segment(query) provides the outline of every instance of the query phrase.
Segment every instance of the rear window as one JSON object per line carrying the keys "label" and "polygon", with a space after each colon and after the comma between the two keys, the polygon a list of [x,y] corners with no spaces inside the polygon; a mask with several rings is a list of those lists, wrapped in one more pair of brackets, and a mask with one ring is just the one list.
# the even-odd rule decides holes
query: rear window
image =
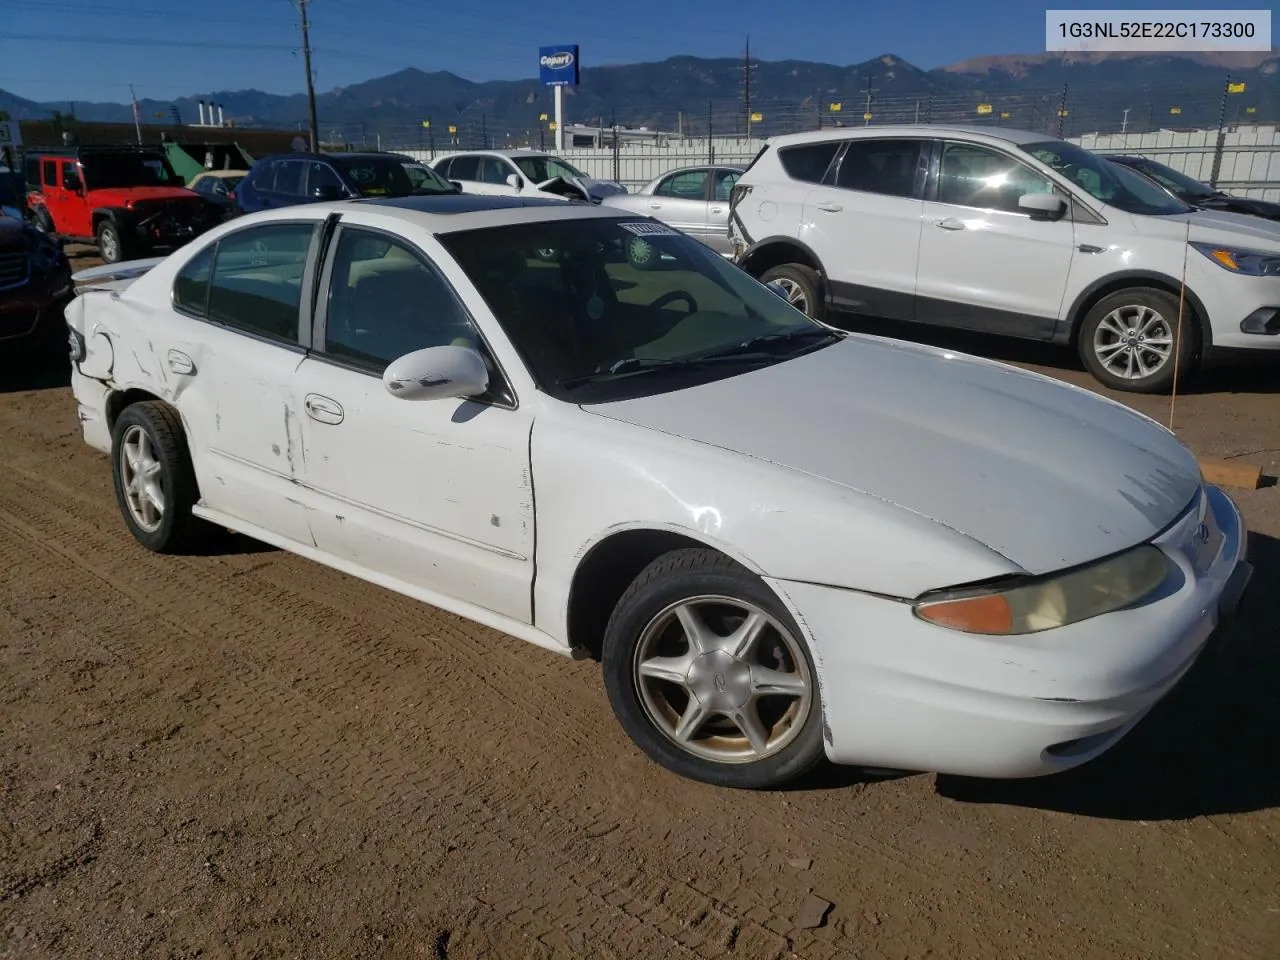
{"label": "rear window", "polygon": [[807,182],[820,183],[840,146],[840,141],[808,144],[779,149],[780,162],[787,174],[793,179]]}

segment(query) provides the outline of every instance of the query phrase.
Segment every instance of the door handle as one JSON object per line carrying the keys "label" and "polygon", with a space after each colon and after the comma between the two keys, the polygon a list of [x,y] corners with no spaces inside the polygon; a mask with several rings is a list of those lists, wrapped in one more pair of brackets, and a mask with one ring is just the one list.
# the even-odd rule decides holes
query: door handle
{"label": "door handle", "polygon": [[327,424],[340,424],[344,418],[344,411],[340,404],[329,398],[316,394],[309,394],[305,397],[304,406],[307,414],[316,421]]}
{"label": "door handle", "polygon": [[190,356],[183,352],[175,349],[168,350],[167,358],[168,366],[173,373],[180,375],[195,375],[195,366],[194,362]]}
{"label": "door handle", "polygon": [[936,221],[936,225],[942,229],[955,231],[965,229],[964,223],[954,217],[949,217],[944,219]]}
{"label": "door handle", "polygon": [[723,207],[712,207],[710,212],[717,215],[723,212]]}
{"label": "door handle", "polygon": [[1078,246],[1078,250],[1083,253],[1090,254],[1095,254],[1103,252],[1103,248],[1095,245],[1083,243]]}
{"label": "door handle", "polygon": [[657,202],[653,202],[649,204],[651,209],[661,209],[664,204]]}
{"label": "door handle", "polygon": [[814,205],[820,210],[827,212],[839,212],[843,209],[842,205],[829,201],[819,201]]}

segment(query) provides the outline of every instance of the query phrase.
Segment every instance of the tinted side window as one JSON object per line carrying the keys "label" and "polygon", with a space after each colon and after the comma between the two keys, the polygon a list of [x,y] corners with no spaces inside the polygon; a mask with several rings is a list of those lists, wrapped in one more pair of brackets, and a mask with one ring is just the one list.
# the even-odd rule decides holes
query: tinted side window
{"label": "tinted side window", "polygon": [[779,154],[780,161],[787,174],[794,179],[806,182],[820,183],[832,159],[840,146],[839,140],[825,143],[810,144],[780,149]]}
{"label": "tinted side window", "polygon": [[57,175],[57,165],[55,160],[44,160],[42,164],[42,181],[44,186],[55,186],[58,184]]}
{"label": "tinted side window", "polygon": [[837,177],[837,186],[858,191],[902,197],[912,197],[915,192],[915,183],[923,141],[915,140],[854,140],[850,142],[842,159]]}
{"label": "tinted side window", "polygon": [[661,182],[655,191],[655,195],[692,200],[704,200],[706,196],[708,170],[696,170],[677,173],[669,176]]}
{"label": "tinted side window", "polygon": [[479,179],[483,182],[496,185],[505,184],[505,179],[508,174],[516,171],[508,169],[505,163],[497,158],[483,157],[480,160],[480,172]]}
{"label": "tinted side window", "polygon": [[277,161],[269,161],[256,163],[253,168],[250,182],[254,188],[264,191],[272,191]]}
{"label": "tinted side window", "polygon": [[274,192],[286,195],[300,195],[302,191],[302,175],[305,169],[303,162],[291,160],[275,161],[276,170]]}
{"label": "tinted side window", "polygon": [[718,169],[716,173],[714,188],[714,201],[728,201],[731,197],[732,189],[741,175],[737,170]]}
{"label": "tinted side window", "polygon": [[309,223],[282,223],[259,226],[228,235],[218,242],[208,300],[208,318],[231,326],[291,343],[297,340],[302,277],[315,226]]}
{"label": "tinted side window", "polygon": [[453,160],[452,156],[443,160],[432,168],[442,177],[446,179],[450,178],[449,170]]}
{"label": "tinted side window", "polygon": [[329,164],[321,162],[313,162],[309,164],[308,179],[308,189],[313,195],[318,188],[337,190],[340,194],[344,191],[343,185],[337,174]]}
{"label": "tinted side window", "polygon": [[938,202],[1019,213],[1018,198],[1025,193],[1053,193],[1052,183],[1014,159],[982,146],[948,141],[943,147],[938,186]]}
{"label": "tinted side window", "polygon": [[208,302],[209,284],[216,246],[216,244],[208,247],[190,260],[179,272],[175,280],[173,292],[173,302],[175,306],[187,312],[202,316],[206,315]]}
{"label": "tinted side window", "polygon": [[478,167],[479,163],[479,158],[472,156],[459,156],[453,158],[450,175],[451,179],[474,181],[479,181]]}
{"label": "tinted side window", "polygon": [[81,179],[79,171],[74,161],[63,161],[61,165],[62,177],[62,185],[65,190],[75,190],[81,187]]}
{"label": "tinted side window", "polygon": [[390,362],[406,353],[432,346],[458,345],[481,349],[481,340],[467,315],[443,278],[414,251],[384,235],[352,228],[343,228],[335,252],[326,323],[324,352],[365,365],[381,373]]}

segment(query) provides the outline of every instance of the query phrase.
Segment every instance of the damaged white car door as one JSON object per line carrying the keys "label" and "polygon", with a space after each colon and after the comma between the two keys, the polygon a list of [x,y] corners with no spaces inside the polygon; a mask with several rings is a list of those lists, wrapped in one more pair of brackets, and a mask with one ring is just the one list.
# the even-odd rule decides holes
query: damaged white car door
{"label": "damaged white car door", "polygon": [[308,519],[299,492],[304,467],[300,415],[293,398],[293,377],[304,355],[311,306],[306,295],[314,266],[313,249],[323,221],[302,218],[261,224],[228,234],[186,263],[174,283],[172,336],[154,342],[155,360],[163,364],[186,428],[190,445],[203,454],[193,459],[205,506],[298,542],[310,542]]}
{"label": "damaged white car door", "polygon": [[[312,535],[319,550],[400,582],[462,600],[525,623],[532,623],[534,516],[528,452],[533,413],[519,408],[512,388],[457,293],[423,247],[377,228],[378,217],[346,212],[329,242],[320,281],[312,347],[293,378],[296,406],[301,414]],[[387,386],[383,376],[389,365],[407,370],[405,382]],[[431,348],[438,360],[415,364],[409,355]]]}

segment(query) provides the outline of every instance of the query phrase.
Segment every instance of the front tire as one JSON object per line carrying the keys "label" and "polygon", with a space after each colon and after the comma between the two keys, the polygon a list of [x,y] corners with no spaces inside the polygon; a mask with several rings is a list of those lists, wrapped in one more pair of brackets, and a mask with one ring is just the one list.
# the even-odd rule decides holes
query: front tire
{"label": "front tire", "polygon": [[782,264],[768,269],[758,278],[760,282],[766,284],[776,281],[787,290],[787,302],[814,320],[825,321],[826,315],[826,306],[822,280],[819,274],[809,267],[798,264]]}
{"label": "front tire", "polygon": [[617,604],[605,632],[602,660],[605,685],[612,707],[625,731],[649,757],[683,777],[720,786],[748,789],[778,788],[811,770],[823,757],[822,714],[816,669],[798,626],[778,598],[760,578],[712,549],[691,548],[672,551],[653,561],[639,574]]}
{"label": "front tire", "polygon": [[1176,363],[1180,383],[1191,378],[1199,364],[1199,334],[1195,316],[1189,303],[1184,302],[1180,324],[1178,298],[1161,289],[1136,287],[1110,293],[1091,308],[1080,327],[1077,345],[1081,359],[1088,370],[1102,384],[1115,390],[1138,393],[1160,393],[1169,391],[1173,383]]}
{"label": "front tire", "polygon": [[96,233],[97,248],[104,263],[117,263],[128,259],[132,256],[127,248],[122,232],[117,224],[110,220],[104,220],[99,223]]}
{"label": "front tire", "polygon": [[113,484],[118,505],[130,533],[147,549],[157,553],[183,553],[198,543],[204,524],[190,512],[198,498],[197,485],[181,423],[174,409],[160,401],[145,401],[130,405],[119,416],[112,430]]}

